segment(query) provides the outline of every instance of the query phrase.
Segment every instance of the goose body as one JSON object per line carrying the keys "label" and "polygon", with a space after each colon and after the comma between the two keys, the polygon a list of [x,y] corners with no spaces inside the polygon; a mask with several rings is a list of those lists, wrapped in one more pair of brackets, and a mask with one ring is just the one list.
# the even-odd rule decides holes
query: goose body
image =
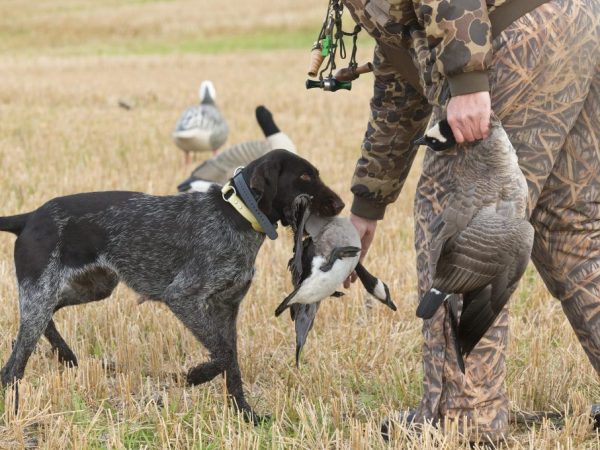
{"label": "goose body", "polygon": [[459,364],[464,372],[463,356],[467,356],[493,323],[515,289],[528,263],[533,243],[533,228],[526,218],[527,192],[526,180],[518,164],[516,153],[499,121],[494,118],[491,124],[489,138],[463,147],[464,157],[459,167],[455,167],[454,187],[444,210],[430,225],[431,237],[429,267],[433,278],[430,290],[425,295],[417,308],[417,316],[426,319],[431,318],[441,304],[453,294],[463,294],[463,304],[460,319],[453,307],[449,308],[459,356]]}
{"label": "goose body", "polygon": [[179,192],[195,191],[206,192],[212,184],[223,184],[230,178],[238,167],[245,166],[256,159],[275,149],[283,149],[296,153],[296,147],[290,138],[277,127],[269,110],[263,106],[259,106],[256,110],[257,121],[265,136],[265,140],[257,140],[247,141],[232,145],[205,161],[194,169],[190,177],[178,186]]}
{"label": "goose body", "polygon": [[[315,215],[310,215],[305,224],[305,230],[308,234],[309,241],[305,246],[312,256],[311,261],[303,261],[302,268],[301,281],[276,310],[276,315],[278,315],[293,304],[307,304],[316,303],[333,294],[336,290],[352,272],[358,263],[361,249],[361,242],[355,228],[348,219],[337,217],[325,219]],[[336,252],[337,248],[342,250]]]}
{"label": "goose body", "polygon": [[[369,293],[394,310],[397,310],[391,299],[387,285],[369,273],[359,261],[361,244],[357,230],[348,218],[335,217],[325,218],[310,214],[309,207],[301,206],[302,210],[295,231],[295,240],[294,255],[288,264],[291,271],[294,291],[284,299],[275,312],[278,317],[285,309],[290,308],[291,317],[295,324],[296,338],[296,364],[299,365],[299,356],[313,323],[321,301],[330,296],[338,297],[344,295],[336,290],[355,269],[361,281]],[[305,231],[309,236],[302,238]]]}
{"label": "goose body", "polygon": [[216,92],[212,82],[208,81],[203,81],[199,89],[200,104],[187,108],[180,117],[172,133],[172,137],[176,145],[186,153],[209,152],[216,152],[226,141],[229,133],[229,129],[227,123],[221,113],[215,102]]}

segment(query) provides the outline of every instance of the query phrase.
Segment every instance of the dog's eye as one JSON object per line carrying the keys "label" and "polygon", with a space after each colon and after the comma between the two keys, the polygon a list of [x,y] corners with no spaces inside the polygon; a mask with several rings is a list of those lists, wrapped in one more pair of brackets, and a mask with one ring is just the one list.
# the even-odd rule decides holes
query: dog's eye
{"label": "dog's eye", "polygon": [[309,182],[310,180],[311,182],[311,178],[309,174],[305,173],[300,176],[300,178],[301,180]]}

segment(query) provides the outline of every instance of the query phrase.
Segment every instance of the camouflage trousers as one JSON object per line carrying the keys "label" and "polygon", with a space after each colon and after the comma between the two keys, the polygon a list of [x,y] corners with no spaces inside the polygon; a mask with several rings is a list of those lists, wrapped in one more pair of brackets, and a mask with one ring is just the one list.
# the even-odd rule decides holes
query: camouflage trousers
{"label": "camouflage trousers", "polygon": [[[553,0],[520,18],[495,39],[493,64],[490,72],[492,109],[501,120],[518,154],[520,165],[528,181],[530,219],[536,231],[532,259],[551,294],[560,300],[564,311],[596,371],[600,374],[600,21],[600,3],[596,0]],[[506,373],[505,362],[508,328],[508,308],[504,309],[494,324],[466,360],[466,375],[457,367],[448,314],[441,307],[433,318],[423,323],[424,395],[417,412],[417,420],[458,420],[460,430],[466,430],[470,440],[485,438],[496,439],[506,430],[508,422],[508,402],[504,385]],[[428,225],[443,209],[457,154],[427,151],[415,201],[416,245],[420,295],[429,284],[431,276],[428,270]],[[433,120],[442,112],[433,110]]]}

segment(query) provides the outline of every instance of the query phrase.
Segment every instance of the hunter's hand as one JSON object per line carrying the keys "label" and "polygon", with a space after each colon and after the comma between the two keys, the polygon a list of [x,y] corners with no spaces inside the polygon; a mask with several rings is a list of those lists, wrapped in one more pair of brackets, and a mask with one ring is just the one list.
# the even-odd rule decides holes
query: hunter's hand
{"label": "hunter's hand", "polygon": [[[357,230],[361,240],[361,252],[360,261],[362,261],[366,255],[373,240],[378,221],[368,219],[352,214],[351,213],[350,220]],[[349,276],[344,283],[344,287],[348,288],[351,283],[355,281],[357,277],[355,271]]]}
{"label": "hunter's hand", "polygon": [[452,97],[448,103],[447,112],[447,120],[458,143],[469,142],[480,139],[484,139],[488,137],[491,111],[491,101],[489,92],[485,91],[479,92]]}

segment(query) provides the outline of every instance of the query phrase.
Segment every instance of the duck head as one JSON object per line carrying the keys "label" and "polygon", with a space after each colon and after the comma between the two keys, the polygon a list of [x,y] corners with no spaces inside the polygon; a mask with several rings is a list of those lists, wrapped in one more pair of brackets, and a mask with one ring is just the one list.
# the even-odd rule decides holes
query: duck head
{"label": "duck head", "polygon": [[442,151],[450,148],[457,144],[450,126],[445,118],[427,130],[423,136],[415,140],[413,144],[420,145],[425,145],[435,151]]}

